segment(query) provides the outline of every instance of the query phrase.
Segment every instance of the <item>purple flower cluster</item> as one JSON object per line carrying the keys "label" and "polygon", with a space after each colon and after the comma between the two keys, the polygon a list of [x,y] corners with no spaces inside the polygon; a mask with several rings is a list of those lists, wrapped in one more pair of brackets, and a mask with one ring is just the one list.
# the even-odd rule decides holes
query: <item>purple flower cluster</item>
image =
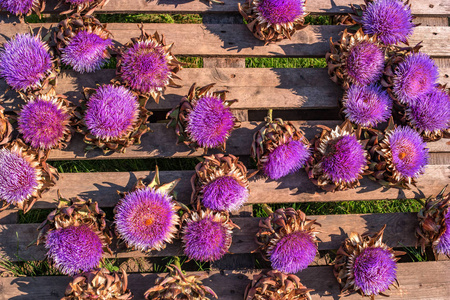
{"label": "purple flower cluster", "polygon": [[37,0],[0,0],[0,9],[5,10],[11,13],[16,15],[21,14],[26,14],[30,12],[35,4],[36,4]]}
{"label": "purple flower cluster", "polygon": [[202,204],[207,208],[218,211],[223,210],[230,211],[234,211],[238,209],[247,201],[249,196],[249,192],[247,188],[239,183],[238,180],[231,176],[226,175],[218,178],[206,184],[203,188],[203,193]]}
{"label": "purple flower cluster", "polygon": [[410,105],[414,104],[419,97],[426,94],[432,90],[439,76],[438,68],[433,60],[428,55],[421,53],[413,53],[405,58],[404,62],[401,62],[395,71],[394,84],[393,90],[398,99],[401,103]]}
{"label": "purple flower cluster", "polygon": [[229,107],[225,105],[220,98],[209,95],[205,95],[196,101],[192,110],[188,116],[188,123],[186,129],[192,141],[197,142],[200,147],[209,148],[213,148],[218,147],[224,143],[230,134],[234,126],[234,117]]}
{"label": "purple flower cluster", "polygon": [[263,168],[264,172],[267,176],[273,180],[277,180],[291,173],[297,172],[301,168],[303,167],[310,155],[309,147],[302,142],[298,140],[291,140],[286,143],[279,145],[268,154],[267,160],[264,164]]}
{"label": "purple flower cluster", "polygon": [[381,78],[384,67],[384,54],[380,47],[377,45],[368,41],[363,41],[356,44],[350,49],[348,57],[346,61],[346,67],[347,73],[352,82],[362,85],[368,85]]}
{"label": "purple flower cluster", "polygon": [[73,67],[74,70],[81,73],[88,72],[93,72],[100,69],[102,65],[106,62],[105,56],[105,52],[112,44],[112,39],[103,39],[97,34],[86,31],[80,31],[73,37],[72,37],[67,46],[63,49],[61,58],[62,62]]}
{"label": "purple flower cluster", "polygon": [[136,97],[129,90],[122,86],[105,85],[98,88],[96,92],[90,98],[87,104],[87,109],[85,113],[85,122],[90,132],[98,138],[106,140],[120,138],[129,132],[135,123],[136,123],[139,112],[139,105]]}
{"label": "purple flower cluster", "polygon": [[30,34],[18,34],[12,39],[4,44],[3,49],[0,53],[0,76],[4,77],[7,83],[13,88],[17,90],[26,90],[30,88],[38,88],[41,84],[41,82],[51,70],[52,66],[52,58],[48,51],[48,46],[38,37],[33,36]]}
{"label": "purple flower cluster", "polygon": [[363,29],[366,34],[375,35],[386,45],[398,44],[400,42],[406,43],[408,37],[412,34],[414,26],[411,13],[409,6],[404,4],[399,0],[378,0],[369,3],[366,9],[363,13],[362,20],[362,25]]}
{"label": "purple flower cluster", "polygon": [[446,255],[450,255],[450,209],[448,209],[446,214],[445,217],[445,229],[444,233],[440,236],[439,240],[435,247],[435,250],[439,253]]}
{"label": "purple flower cluster", "polygon": [[143,93],[147,93],[155,91],[161,91],[169,82],[171,76],[171,72],[168,64],[168,60],[164,48],[152,41],[145,41],[136,43],[125,51],[122,55],[121,69],[122,71],[122,77],[127,84],[133,89],[137,90]]}
{"label": "purple flower cluster", "polygon": [[378,247],[370,247],[363,250],[355,259],[353,266],[353,270],[355,285],[357,287],[366,295],[376,295],[388,289],[390,285],[394,283],[396,278],[396,263],[392,256],[391,252],[389,250]]}
{"label": "purple flower cluster", "polygon": [[257,14],[260,21],[266,22],[270,25],[292,23],[305,14],[305,0],[258,0],[256,6]]}
{"label": "purple flower cluster", "polygon": [[4,148],[0,150],[0,199],[5,201],[10,204],[17,204],[27,199],[38,189],[40,184],[37,170],[24,158],[19,153],[13,152]]}
{"label": "purple flower cluster", "polygon": [[58,269],[65,274],[70,275],[74,275],[81,272],[86,272],[90,271],[98,266],[103,256],[103,249],[102,242],[98,235],[87,225],[82,225],[80,226],[74,226],[50,231],[47,236],[45,246],[48,250],[47,254],[53,261]]}
{"label": "purple flower cluster", "polygon": [[161,248],[165,242],[170,242],[176,229],[175,226],[178,221],[178,219],[171,196],[148,187],[146,188],[137,190],[125,196],[116,207],[115,222],[117,230],[120,235],[128,245],[144,251],[151,250],[155,248]]}
{"label": "purple flower cluster", "polygon": [[393,103],[387,92],[377,85],[364,86],[352,85],[348,90],[343,101],[345,117],[355,124],[368,127],[371,126],[375,126],[379,123],[386,121],[390,117]]}

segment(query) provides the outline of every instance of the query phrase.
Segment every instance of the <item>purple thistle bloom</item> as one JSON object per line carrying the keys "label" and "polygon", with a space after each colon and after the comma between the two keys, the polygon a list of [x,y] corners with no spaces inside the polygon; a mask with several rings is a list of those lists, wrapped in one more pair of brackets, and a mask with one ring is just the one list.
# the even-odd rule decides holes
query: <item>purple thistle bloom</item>
{"label": "purple thistle bloom", "polygon": [[387,138],[392,156],[392,162],[395,169],[402,178],[414,178],[420,175],[423,171],[428,161],[428,149],[426,148],[426,144],[418,132],[409,127],[399,127],[387,134]]}
{"label": "purple thistle bloom", "polygon": [[291,23],[294,22],[305,14],[305,0],[258,0],[256,6],[257,13],[259,21],[266,22],[270,25]]}
{"label": "purple thistle bloom", "polygon": [[249,192],[247,188],[239,184],[238,180],[231,176],[222,176],[206,184],[203,188],[203,195],[202,204],[207,208],[218,211],[223,210],[230,211],[234,211],[238,209],[247,201],[249,196]]}
{"label": "purple thistle bloom", "polygon": [[29,13],[37,2],[36,0],[0,0],[0,8],[9,12],[16,15],[21,14],[25,14]]}
{"label": "purple thistle bloom", "polygon": [[58,99],[53,97],[49,98],[38,96],[37,98],[27,103],[21,111],[18,120],[18,130],[23,136],[24,140],[34,148],[50,149],[58,145],[68,131],[68,126],[70,116],[58,101]]}
{"label": "purple thistle bloom", "polygon": [[118,138],[122,137],[130,131],[136,122],[139,114],[139,106],[137,98],[129,90],[122,86],[105,85],[99,87],[95,93],[96,94],[91,95],[87,104],[87,109],[85,113],[85,122],[90,132],[98,138],[106,140]]}
{"label": "purple thistle bloom", "polygon": [[398,0],[377,0],[368,4],[366,9],[363,13],[362,22],[363,29],[366,34],[372,35],[376,34],[379,40],[383,42],[386,45],[392,45],[401,42],[406,43],[409,36],[412,34],[414,26],[411,13],[409,6],[404,4]]}
{"label": "purple thistle bloom", "polygon": [[188,122],[186,130],[189,134],[191,139],[199,144],[200,147],[209,148],[214,148],[219,146],[224,143],[230,134],[234,126],[234,117],[229,107],[224,105],[223,101],[219,98],[210,95],[206,95],[198,99],[188,117]]}
{"label": "purple thistle bloom", "polygon": [[351,47],[346,63],[346,69],[351,81],[361,85],[368,85],[378,80],[382,75],[384,67],[384,59],[385,59],[383,51],[375,44],[367,41],[363,41]]}
{"label": "purple thistle bloom", "polygon": [[102,242],[98,235],[87,225],[82,225],[78,226],[72,226],[51,231],[47,235],[45,246],[48,250],[47,256],[52,259],[58,269],[66,275],[74,275],[81,272],[86,272],[90,271],[98,266],[103,256],[103,247]]}
{"label": "purple thistle bloom", "polygon": [[404,62],[401,62],[395,71],[394,84],[393,90],[401,103],[411,105],[415,103],[417,98],[431,91],[435,85],[436,81],[438,80],[439,74],[438,68],[433,60],[428,55],[421,53],[413,53],[405,58]]}
{"label": "purple thistle bloom", "polygon": [[27,199],[36,191],[40,188],[40,173],[23,157],[19,153],[10,151],[10,150],[4,148],[0,150],[0,199],[5,200],[7,203],[15,205],[22,202]]}
{"label": "purple thistle bloom", "polygon": [[154,91],[160,91],[168,84],[171,77],[171,73],[164,48],[153,41],[141,41],[128,48],[122,55],[122,60],[121,64],[122,70],[122,77],[127,84],[133,89],[137,90],[143,93],[148,93]]}
{"label": "purple thistle bloom", "polygon": [[443,234],[440,237],[438,242],[435,246],[435,250],[439,253],[449,256],[450,254],[450,209],[448,209],[448,210],[445,217],[445,230]]}
{"label": "purple thistle bloom", "polygon": [[343,103],[345,116],[352,122],[358,125],[369,127],[370,126],[375,126],[379,123],[386,121],[390,117],[393,104],[392,100],[386,91],[383,91],[381,87],[377,85],[364,86],[352,85],[348,90],[344,96]]}
{"label": "purple thistle bloom", "polygon": [[309,264],[314,261],[317,251],[317,246],[314,241],[314,238],[308,232],[302,231],[296,231],[284,236],[276,242],[276,244],[267,251],[273,268],[284,273],[296,273],[308,267]]}
{"label": "purple thistle bloom", "polygon": [[105,56],[105,52],[112,44],[112,39],[103,39],[97,34],[85,31],[80,31],[73,37],[71,39],[67,46],[63,49],[61,58],[62,62],[73,67],[74,70],[81,73],[88,72],[93,72],[100,69],[102,65],[106,62]]}
{"label": "purple thistle bloom", "polygon": [[117,230],[120,235],[130,247],[134,247],[142,251],[159,250],[163,248],[166,242],[171,242],[179,219],[177,215],[172,201],[172,197],[163,192],[160,192],[149,187],[137,190],[126,195],[119,203],[116,207],[115,222]]}
{"label": "purple thistle bloom", "polygon": [[219,220],[215,220],[213,215],[209,214],[202,218],[194,217],[193,220],[189,220],[184,226],[183,233],[184,253],[190,259],[194,259],[200,261],[216,261],[223,257],[228,250],[231,244],[231,230],[227,227]]}
{"label": "purple thistle bloom", "polygon": [[[364,167],[367,163],[363,147],[354,135],[345,135],[333,137],[320,146],[320,150],[323,155],[321,166],[326,177],[336,183],[345,182],[352,182],[358,179],[359,175],[361,174]],[[334,131],[332,133],[333,136]]]}
{"label": "purple thistle bloom", "polygon": [[264,164],[263,168],[264,172],[267,176],[273,180],[277,180],[291,173],[295,173],[303,167],[310,155],[309,147],[302,142],[298,140],[291,140],[286,143],[278,146],[269,153],[267,160]]}
{"label": "purple thistle bloom", "polygon": [[443,90],[435,87],[431,92],[418,98],[417,99],[415,104],[410,106],[407,110],[407,114],[414,128],[427,133],[447,129],[450,125],[450,95]]}
{"label": "purple thistle bloom", "polygon": [[36,88],[40,87],[42,81],[48,74],[51,70],[52,66],[52,59],[49,53],[47,44],[41,41],[39,37],[28,34],[17,34],[14,38],[4,44],[2,51],[0,53],[0,76],[4,77],[7,83],[13,88],[17,90],[26,90],[30,88]]}
{"label": "purple thistle bloom", "polygon": [[388,289],[391,284],[393,284],[396,278],[396,263],[390,251],[379,247],[370,247],[363,250],[355,259],[353,266],[354,279],[356,287],[360,288],[364,295],[376,295]]}

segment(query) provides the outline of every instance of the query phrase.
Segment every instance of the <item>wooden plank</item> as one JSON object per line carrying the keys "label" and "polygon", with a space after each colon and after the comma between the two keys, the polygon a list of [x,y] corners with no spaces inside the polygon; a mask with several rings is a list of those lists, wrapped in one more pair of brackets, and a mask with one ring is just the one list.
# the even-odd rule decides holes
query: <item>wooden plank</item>
{"label": "wooden plank", "polygon": [[414,19],[414,23],[416,24],[420,24],[420,26],[449,26],[449,19],[446,17],[442,18],[430,17],[417,17]]}
{"label": "wooden plank", "polygon": [[11,210],[7,209],[9,210],[0,211],[0,224],[12,224],[17,223],[18,219],[18,211],[16,210]]}
{"label": "wooden plank", "polygon": [[[450,266],[450,262],[417,262],[413,263],[398,263],[397,278],[400,284],[399,289],[393,289],[388,292],[391,300],[416,300],[420,299],[447,300],[450,293],[448,270]],[[60,300],[64,295],[65,288],[70,283],[70,277],[62,276],[56,276],[48,277],[43,276],[39,277],[15,277],[0,278],[0,300],[15,299],[39,300],[43,299],[50,300]],[[204,284],[212,288],[221,300],[239,300],[243,299],[245,288],[259,271],[255,270],[247,271],[223,271],[201,272],[188,272],[189,275],[194,274],[202,276]],[[340,292],[338,283],[333,275],[331,267],[322,266],[318,267],[310,267],[297,274],[306,287],[316,290],[310,294],[313,300],[324,299],[339,299]],[[129,288],[134,294],[134,300],[144,300],[143,293],[153,285],[156,278],[166,274],[129,274]],[[352,294],[344,299],[355,300],[362,299],[360,294]]]}
{"label": "wooden plank", "polygon": [[[415,233],[416,226],[418,225],[417,217],[415,213],[387,213],[385,214],[347,215],[331,215],[313,216],[322,226],[318,235],[319,242],[319,250],[330,250],[337,249],[351,231],[356,231],[362,233],[366,231],[376,232],[382,225],[387,224],[384,240],[387,244],[393,247],[414,246],[416,242]],[[42,260],[45,256],[45,248],[43,245],[26,247],[37,238],[37,230],[38,224],[10,224],[8,225],[0,225],[0,256],[10,261],[25,260]],[[232,253],[238,254],[243,253],[249,253],[257,248],[254,237],[258,229],[259,218],[241,217],[243,218],[231,218],[242,229],[233,231],[233,242],[229,250]],[[147,254],[137,251],[130,251],[126,252],[125,249],[114,249],[114,255],[109,257],[130,257],[157,256],[168,256],[183,255],[180,240],[176,240],[173,244],[168,245],[164,250]]]}
{"label": "wooden plank", "polygon": [[[167,42],[176,42],[172,52],[177,55],[200,56],[236,56],[243,57],[247,56],[258,57],[276,56],[299,57],[324,57],[329,48],[329,39],[337,40],[341,32],[346,26],[312,25],[296,33],[291,40],[286,39],[278,43],[264,46],[264,42],[256,39],[243,24],[166,24],[148,23],[143,25],[146,31],[164,33]],[[424,47],[420,50],[434,57],[443,57],[450,56],[450,45],[447,40],[450,35],[450,27],[424,27],[420,26],[415,28],[414,34],[408,42],[413,46],[422,40]],[[108,28],[112,33],[119,44],[123,44],[129,41],[131,37],[139,36],[140,32],[136,24],[124,23],[108,23]],[[0,26],[1,35],[0,43],[4,42],[6,37],[10,37],[19,32],[29,32],[29,26],[24,24],[5,24]],[[41,27],[48,28],[52,24],[45,23],[41,24],[29,24],[36,31]]]}
{"label": "wooden plank", "polygon": [[[97,11],[97,13],[197,13],[206,12],[210,13],[231,12],[238,12],[237,5],[243,2],[240,0],[227,0],[221,5],[214,4],[208,5],[208,1],[188,1],[166,0],[153,0],[155,1],[141,0],[128,1],[126,0],[110,0],[108,4],[102,9]],[[355,4],[363,4],[364,0],[336,0],[332,1],[326,0],[316,0],[312,1],[307,1],[306,8],[307,11],[314,14],[342,14],[351,12],[350,3]],[[447,0],[431,1],[420,1],[416,0],[411,2],[411,6],[412,13],[416,15],[435,16],[446,16],[450,15],[450,5]],[[45,13],[54,13],[54,8],[58,0],[48,0]]]}

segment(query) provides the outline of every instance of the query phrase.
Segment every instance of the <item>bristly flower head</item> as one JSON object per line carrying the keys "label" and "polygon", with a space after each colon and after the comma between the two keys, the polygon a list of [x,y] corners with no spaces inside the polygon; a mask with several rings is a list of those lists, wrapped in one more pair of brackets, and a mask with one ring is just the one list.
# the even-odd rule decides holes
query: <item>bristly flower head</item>
{"label": "bristly flower head", "polygon": [[73,226],[54,230],[48,233],[46,240],[45,246],[48,250],[48,255],[53,261],[58,269],[60,269],[64,274],[73,275],[81,272],[86,272],[90,271],[98,266],[103,256],[103,245],[101,240],[97,234],[87,225],[83,225],[79,226]]}
{"label": "bristly flower head", "polygon": [[426,144],[418,132],[409,127],[397,127],[396,129],[391,131],[386,134],[385,141],[382,141],[389,147],[382,150],[387,153],[388,166],[393,169],[394,177],[397,181],[405,180],[409,182],[409,183],[423,173],[428,161],[428,148],[426,148]]}
{"label": "bristly flower head", "polygon": [[0,9],[8,11],[10,13],[17,15],[25,15],[30,14],[34,7],[35,8],[41,5],[39,0],[0,0]]}
{"label": "bristly flower head", "polygon": [[72,66],[74,70],[81,73],[88,72],[93,72],[100,69],[106,61],[107,54],[106,56],[107,49],[112,46],[112,39],[104,39],[95,33],[86,31],[81,31],[72,37],[67,46],[62,51],[61,61],[66,64]]}
{"label": "bristly flower head", "polygon": [[122,239],[124,239],[128,246],[133,247],[142,251],[160,250],[164,247],[165,243],[170,243],[173,238],[176,231],[179,220],[172,197],[163,191],[156,190],[150,187],[146,187],[127,194],[119,203],[115,209],[115,222],[117,230]]}
{"label": "bristly flower head", "polygon": [[48,77],[51,72],[52,66],[52,58],[50,54],[48,45],[39,38],[39,36],[34,36],[30,34],[17,34],[16,36],[4,44],[0,54],[0,76],[4,77],[7,83],[14,89],[26,91],[29,89],[37,89],[42,87],[43,81]]}
{"label": "bristly flower head", "polygon": [[363,13],[362,20],[362,28],[366,34],[375,35],[386,45],[391,45],[401,43],[407,43],[408,37],[412,34],[414,26],[412,19],[411,11],[409,5],[405,4],[400,0],[376,0],[369,3]]}
{"label": "bristly flower head", "polygon": [[69,125],[70,119],[70,115],[62,99],[57,96],[47,95],[40,95],[35,98],[30,99],[21,110],[18,120],[18,130],[23,135],[23,139],[34,148],[40,148],[46,150],[57,147],[64,139],[66,135],[70,134]]}
{"label": "bristly flower head", "polygon": [[197,143],[200,147],[207,148],[215,148],[225,143],[235,125],[234,121],[235,119],[230,108],[223,103],[221,98],[208,94],[198,99],[188,117],[188,123],[186,129],[191,139]]}
{"label": "bristly flower head", "polygon": [[410,106],[406,111],[412,127],[428,136],[433,133],[438,133],[450,127],[450,95],[445,90],[435,87],[427,94],[421,96],[417,99],[415,104]]}
{"label": "bristly flower head", "polygon": [[95,94],[92,95],[87,103],[87,109],[85,113],[85,122],[91,134],[100,139],[108,140],[120,138],[130,132],[137,121],[139,112],[139,104],[136,97],[129,90],[122,86],[104,85],[98,88]]}
{"label": "bristly flower head", "polygon": [[364,86],[352,85],[343,97],[343,104],[345,117],[355,124],[367,127],[371,126],[375,126],[379,123],[387,121],[391,114],[393,102],[387,92],[377,85]]}
{"label": "bristly flower head", "polygon": [[283,24],[292,23],[305,15],[305,0],[259,0],[255,2],[257,11],[258,19],[261,23],[267,23],[267,27],[271,25]]}
{"label": "bristly flower head", "polygon": [[227,175],[218,178],[206,184],[203,188],[203,195],[202,204],[206,207],[216,211],[223,210],[234,211],[241,207],[247,200],[249,196],[249,190],[245,185],[241,185],[237,179],[232,176]]}
{"label": "bristly flower head", "polygon": [[228,214],[219,212],[215,213],[209,210],[203,211],[203,210],[198,213],[193,211],[183,226],[182,235],[183,245],[185,254],[190,259],[194,259],[200,261],[215,261],[220,259],[227,253],[232,241],[232,229],[237,226],[232,223],[228,216]]}
{"label": "bristly flower head", "polygon": [[448,209],[444,219],[444,227],[445,227],[444,231],[437,242],[435,244],[435,249],[437,253],[440,253],[444,255],[450,256],[450,209]]}
{"label": "bristly flower head", "polygon": [[364,40],[351,47],[346,62],[346,70],[350,80],[356,84],[367,85],[375,82],[381,77],[384,66],[384,54],[382,49],[378,45],[367,40]]}
{"label": "bristly flower head", "polygon": [[395,71],[394,84],[393,90],[399,101],[404,104],[411,105],[416,103],[417,99],[431,91],[435,86],[436,81],[438,80],[439,74],[438,68],[433,60],[428,55],[421,53],[414,53],[407,56],[404,61],[400,63]]}

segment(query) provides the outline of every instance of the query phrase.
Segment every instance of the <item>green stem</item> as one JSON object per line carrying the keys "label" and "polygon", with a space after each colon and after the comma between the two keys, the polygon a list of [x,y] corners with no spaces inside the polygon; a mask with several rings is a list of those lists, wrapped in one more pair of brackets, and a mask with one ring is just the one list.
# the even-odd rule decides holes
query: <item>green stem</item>
{"label": "green stem", "polygon": [[267,215],[269,215],[273,213],[273,211],[270,206],[264,203],[263,205],[262,203],[262,207],[263,211],[267,213]]}
{"label": "green stem", "polygon": [[177,256],[175,256],[174,259],[174,265],[177,266],[181,271],[181,265],[180,258]]}
{"label": "green stem", "polygon": [[272,122],[273,118],[273,109],[269,109],[268,111],[267,118],[267,122],[270,123]]}

